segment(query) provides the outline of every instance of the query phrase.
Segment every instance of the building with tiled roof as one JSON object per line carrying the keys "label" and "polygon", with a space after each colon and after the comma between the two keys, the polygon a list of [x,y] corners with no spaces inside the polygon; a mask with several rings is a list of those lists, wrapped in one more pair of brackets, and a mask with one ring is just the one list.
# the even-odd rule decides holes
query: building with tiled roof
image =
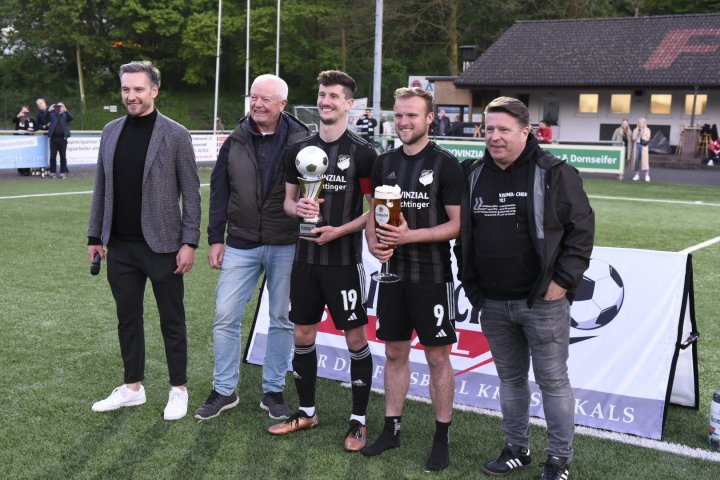
{"label": "building with tiled roof", "polygon": [[[679,133],[684,126],[720,123],[720,14],[563,20],[518,21],[472,63],[454,82],[456,89],[467,90],[465,110],[476,117],[490,100],[501,95],[517,96],[529,106],[533,124],[544,119],[553,124],[554,138],[569,142],[591,142],[607,140],[623,118],[629,118],[633,125],[638,117],[646,117],[651,129],[662,131],[674,146],[678,143]],[[696,115],[691,116],[694,101]]]}

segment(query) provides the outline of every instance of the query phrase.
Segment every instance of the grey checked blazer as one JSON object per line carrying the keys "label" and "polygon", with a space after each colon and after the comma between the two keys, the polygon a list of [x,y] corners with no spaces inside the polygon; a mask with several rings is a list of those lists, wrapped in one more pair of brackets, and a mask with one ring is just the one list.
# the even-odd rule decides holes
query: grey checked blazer
{"label": "grey checked blazer", "polygon": [[[183,244],[199,245],[200,235],[201,203],[196,162],[190,135],[186,128],[158,112],[148,149],[143,173],[142,190],[141,225],[144,237],[150,248],[157,253],[169,253],[178,251]],[[107,246],[111,233],[113,209],[113,165],[116,146],[127,117],[123,117],[106,124],[102,133],[89,221],[88,236],[101,238],[103,245]]]}

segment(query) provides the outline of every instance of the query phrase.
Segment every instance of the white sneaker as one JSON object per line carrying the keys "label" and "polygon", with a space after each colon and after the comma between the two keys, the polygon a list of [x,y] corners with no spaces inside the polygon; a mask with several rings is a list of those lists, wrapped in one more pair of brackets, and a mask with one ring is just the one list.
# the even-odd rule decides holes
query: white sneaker
{"label": "white sneaker", "polygon": [[184,390],[177,387],[171,387],[169,394],[168,402],[164,410],[164,420],[179,420],[187,414],[188,402],[188,394],[187,390]]}
{"label": "white sneaker", "polygon": [[636,173],[633,177],[632,180],[634,181],[638,181],[640,177],[639,178],[639,174]]}
{"label": "white sneaker", "polygon": [[114,389],[110,395],[110,396],[103,400],[97,402],[92,405],[92,411],[97,412],[105,412],[115,410],[123,407],[143,405],[146,401],[146,397],[144,387],[141,385],[138,391],[131,390],[125,383],[123,385]]}
{"label": "white sneaker", "polygon": [[645,176],[645,180],[646,182],[650,182],[650,178],[649,174],[646,174]]}

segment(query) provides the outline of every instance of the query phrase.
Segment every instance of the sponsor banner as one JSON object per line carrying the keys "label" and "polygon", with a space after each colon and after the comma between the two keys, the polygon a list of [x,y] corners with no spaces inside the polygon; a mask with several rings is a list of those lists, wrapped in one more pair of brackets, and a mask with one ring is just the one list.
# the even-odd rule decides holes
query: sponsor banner
{"label": "sponsor banner", "polygon": [[[0,139],[0,168],[32,168],[49,167],[49,152],[48,137],[44,135],[19,135],[8,136],[2,135]],[[97,134],[74,134],[68,139],[67,152],[67,162],[69,166],[90,165],[96,165],[100,146],[100,133]],[[215,161],[220,148],[228,135],[224,134],[193,134],[191,136],[197,162]]]}
{"label": "sponsor banner", "polygon": [[[571,311],[572,319],[569,372],[575,395],[576,424],[657,439],[661,438],[670,388],[673,403],[697,408],[697,384],[695,347],[680,351],[677,346],[694,328],[694,320],[686,280],[689,258],[686,254],[640,250],[596,247]],[[469,304],[460,285],[456,285],[456,327],[459,341],[452,348],[451,357],[455,378],[455,403],[482,408],[499,410],[499,384],[491,353],[479,322],[480,312]],[[343,334],[335,329],[327,309],[319,326],[317,340],[318,376],[349,382],[349,356]],[[384,346],[375,336],[375,309],[378,285],[368,276],[368,324],[366,329],[374,362],[373,387],[383,388]],[[246,350],[246,362],[261,365],[264,355],[269,316],[267,291],[263,288],[253,331]],[[410,394],[429,398],[429,373],[422,347],[414,337],[410,357]],[[543,417],[542,396],[530,368],[531,415]],[[368,274],[380,270],[380,264],[365,251],[364,266]]]}
{"label": "sponsor banner", "polygon": [[[618,173],[623,173],[624,146],[600,146],[547,144],[540,147],[583,172]],[[436,143],[447,149],[461,161],[470,158],[479,158],[483,156],[485,149],[485,143],[474,141],[462,141],[435,139]]]}
{"label": "sponsor banner", "polygon": [[216,160],[219,151],[222,144],[228,136],[227,134],[208,134],[204,135],[192,134],[192,141],[195,153],[197,162],[212,162]]}
{"label": "sponsor banner", "polygon": [[35,168],[46,167],[48,158],[47,150],[48,146],[47,137],[43,136],[29,135],[8,135],[6,136],[0,136],[0,169]]}
{"label": "sponsor banner", "polygon": [[68,139],[67,152],[67,157],[68,165],[96,165],[98,158],[98,154],[100,146],[100,135],[73,135]]}

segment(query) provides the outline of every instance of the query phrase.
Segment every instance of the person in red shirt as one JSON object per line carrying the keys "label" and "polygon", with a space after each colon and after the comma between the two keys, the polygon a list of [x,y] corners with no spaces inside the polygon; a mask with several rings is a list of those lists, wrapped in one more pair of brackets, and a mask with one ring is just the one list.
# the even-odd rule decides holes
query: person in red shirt
{"label": "person in red shirt", "polygon": [[708,164],[712,165],[720,162],[720,138],[716,138],[709,146],[709,153],[710,153],[709,157]]}
{"label": "person in red shirt", "polygon": [[539,143],[544,144],[548,144],[552,143],[552,128],[547,125],[544,121],[540,121],[537,129],[535,135]]}

